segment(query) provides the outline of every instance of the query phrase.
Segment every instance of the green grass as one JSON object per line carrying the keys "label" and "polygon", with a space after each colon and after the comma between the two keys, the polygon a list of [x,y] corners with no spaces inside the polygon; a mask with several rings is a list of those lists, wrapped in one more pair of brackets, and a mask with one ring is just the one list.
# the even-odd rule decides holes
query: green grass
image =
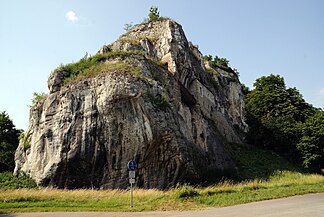
{"label": "green grass", "polygon": [[87,58],[83,58],[78,61],[79,62],[63,65],[54,70],[54,73],[61,72],[63,72],[63,76],[65,80],[69,80],[68,81],[64,81],[64,84],[68,83],[73,80],[77,78],[79,78],[80,75],[84,76],[88,73],[91,74],[90,72],[95,69],[97,71],[103,67],[102,65],[105,60],[114,59],[112,58],[123,57],[121,58],[128,57],[134,55],[144,55],[144,53],[139,51],[114,51],[103,54],[98,54],[94,56]]}
{"label": "green grass", "polygon": [[36,185],[27,185],[24,187],[32,187],[31,189],[21,188],[25,185],[15,185],[15,182],[20,182],[23,178],[16,178],[8,173],[4,176],[0,176],[0,183],[2,184],[0,190],[0,213],[25,212],[68,211],[140,211],[189,210],[202,209],[210,207],[221,207],[263,200],[273,199],[302,194],[324,192],[324,175],[302,173],[299,169],[293,166],[284,159],[272,152],[247,145],[238,145],[232,144],[232,149],[233,155],[239,168],[236,175],[236,179],[229,180],[225,177],[221,179],[222,181],[207,187],[197,187],[186,185],[164,191],[153,189],[148,190],[142,189],[134,189],[134,208],[129,207],[129,190],[62,190],[47,188],[32,188]]}
{"label": "green grass", "polygon": [[252,202],[256,201],[272,199],[302,194],[324,192],[324,177],[319,175],[309,175],[296,172],[284,171],[282,172],[278,172],[270,177],[268,181],[255,180],[249,182],[231,185],[231,183],[218,186],[209,187],[201,190],[199,195],[193,198],[194,201],[213,207],[219,207]]}
{"label": "green grass", "polygon": [[139,45],[137,46],[141,45],[140,43],[140,39],[138,38],[133,38],[125,36],[120,37],[117,41],[119,41],[123,43],[128,43],[134,45]]}
{"label": "green grass", "polygon": [[85,69],[81,72],[80,73],[73,76],[71,76],[64,81],[64,85],[65,85],[78,82],[83,79],[95,77],[101,74],[115,72],[127,74],[134,76],[136,76],[141,73],[141,71],[140,67],[136,67],[121,61],[117,61],[119,62],[100,63],[96,64]]}
{"label": "green grass", "polygon": [[187,185],[166,191],[137,189],[134,190],[134,207],[129,209],[129,191],[125,190],[67,190],[49,189],[45,188],[41,189],[0,189],[0,213],[23,212],[58,211],[144,211],[167,210],[186,210],[201,209],[209,207],[220,207],[250,202],[264,200],[284,197],[309,193],[324,192],[324,177],[320,175],[303,174],[298,172],[283,171],[277,172],[266,181],[257,180],[235,184],[228,181],[212,186],[204,188],[188,186]]}
{"label": "green grass", "polygon": [[233,157],[236,162],[237,167],[239,168],[237,171],[238,180],[242,181],[243,180],[249,180],[260,179],[267,180],[271,175],[277,171],[294,171],[301,172],[302,169],[289,163],[286,159],[271,151],[264,149],[258,148],[258,147],[246,144],[232,144],[231,146],[234,150],[235,154],[233,154]]}
{"label": "green grass", "polygon": [[[138,55],[142,56],[146,58],[155,64],[162,68],[167,70],[167,65],[155,59],[145,55],[145,53],[141,51],[111,51],[111,52],[100,54],[87,58],[83,58],[77,62],[63,65],[54,70],[54,73],[62,72],[64,80],[61,86],[77,82],[83,79],[88,78],[94,77],[103,73],[116,72],[128,73],[136,79],[142,78],[141,71],[140,67],[133,64],[129,60],[123,61],[122,59],[129,56]],[[123,58],[116,61],[112,62],[106,62],[106,60],[115,59],[118,58]],[[125,38],[121,40],[127,40]]]}

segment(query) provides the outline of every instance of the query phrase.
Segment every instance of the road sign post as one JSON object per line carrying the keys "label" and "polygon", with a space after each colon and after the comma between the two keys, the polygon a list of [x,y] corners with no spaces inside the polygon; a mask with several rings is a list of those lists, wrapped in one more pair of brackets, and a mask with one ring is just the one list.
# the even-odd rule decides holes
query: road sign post
{"label": "road sign post", "polygon": [[130,208],[134,207],[133,206],[133,190],[132,183],[130,183],[131,187],[130,188]]}
{"label": "road sign post", "polygon": [[133,184],[135,184],[135,170],[137,169],[137,165],[135,161],[133,160],[132,160],[128,162],[127,167],[129,171],[129,175],[130,191],[130,206],[132,209],[133,205]]}
{"label": "road sign post", "polygon": [[137,163],[133,160],[132,160],[128,162],[127,167],[130,171],[135,171],[137,168]]}

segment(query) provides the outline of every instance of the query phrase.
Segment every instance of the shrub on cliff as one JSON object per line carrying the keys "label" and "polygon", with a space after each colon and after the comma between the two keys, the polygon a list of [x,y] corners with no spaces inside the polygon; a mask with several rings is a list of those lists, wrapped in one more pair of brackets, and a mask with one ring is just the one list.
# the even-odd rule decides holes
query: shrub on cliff
{"label": "shrub on cliff", "polygon": [[111,52],[100,54],[87,58],[81,58],[78,62],[66,64],[67,65],[62,65],[56,69],[55,68],[54,74],[60,71],[62,72],[66,83],[76,80],[81,77],[94,76],[102,72],[108,72],[116,70],[123,68],[122,72],[123,71],[128,71],[132,69],[125,70],[124,64],[119,63],[113,64],[108,65],[108,64],[103,65],[102,63],[107,60],[120,57],[122,58],[134,55],[140,55],[144,56],[144,53],[140,51],[111,51]]}
{"label": "shrub on cliff", "polygon": [[32,105],[30,106],[34,106],[35,105],[42,100],[47,97],[47,94],[43,92],[39,93],[35,92],[34,91],[32,101]]}
{"label": "shrub on cliff", "polygon": [[225,58],[221,58],[216,55],[215,55],[214,59],[211,55],[205,55],[204,58],[204,60],[209,62],[212,66],[217,67],[224,70],[225,71],[233,73],[237,75],[239,75],[239,71],[238,73],[237,69],[231,68],[229,64],[229,60]]}

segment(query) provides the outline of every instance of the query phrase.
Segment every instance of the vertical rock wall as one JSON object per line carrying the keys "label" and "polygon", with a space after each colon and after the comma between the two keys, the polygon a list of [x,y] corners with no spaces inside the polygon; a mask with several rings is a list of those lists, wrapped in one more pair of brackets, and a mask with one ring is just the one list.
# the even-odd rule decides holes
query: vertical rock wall
{"label": "vertical rock wall", "polygon": [[[64,79],[63,72],[52,73],[48,82],[50,92],[47,98],[31,108],[29,130],[31,134],[29,148],[21,142],[16,152],[16,173],[23,172],[31,175],[39,184],[65,188],[126,188],[128,184],[126,163],[133,158],[138,162],[137,179],[136,183],[138,187],[163,189],[181,182],[204,182],[207,174],[214,174],[221,171],[234,169],[235,165],[229,153],[228,144],[243,142],[239,131],[244,132],[247,128],[244,119],[244,101],[237,75],[205,64],[197,47],[188,42],[180,25],[170,19],[151,23],[138,25],[115,42],[100,49],[99,53],[139,51],[143,53],[120,58],[115,58],[104,63],[122,62],[130,67],[139,67],[142,73],[138,76],[118,71],[104,73],[92,78],[85,78],[63,86]],[[207,69],[214,70],[213,74],[208,74]],[[163,68],[163,63],[167,64],[167,69]]]}

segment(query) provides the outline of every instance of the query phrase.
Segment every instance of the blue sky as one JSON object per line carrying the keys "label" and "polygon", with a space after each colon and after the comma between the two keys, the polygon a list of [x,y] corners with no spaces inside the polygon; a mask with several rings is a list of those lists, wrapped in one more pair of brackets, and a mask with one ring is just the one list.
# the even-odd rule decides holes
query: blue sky
{"label": "blue sky", "polygon": [[77,61],[87,53],[94,55],[101,46],[112,42],[124,33],[124,25],[131,22],[135,24],[143,21],[152,5],[157,6],[162,16],[170,17],[181,24],[189,40],[198,45],[203,54],[210,54],[225,57],[230,61],[230,65],[239,70],[241,82],[251,87],[255,80],[263,75],[276,74],[283,76],[288,87],[296,87],[302,94],[307,102],[324,109],[324,0],[201,0],[197,1],[175,0],[90,0],[30,0],[26,1],[10,0],[2,0],[0,8],[0,111],[6,111],[18,128],[26,130],[28,126],[29,107],[33,92],[47,92],[47,80],[50,73],[61,64]]}

